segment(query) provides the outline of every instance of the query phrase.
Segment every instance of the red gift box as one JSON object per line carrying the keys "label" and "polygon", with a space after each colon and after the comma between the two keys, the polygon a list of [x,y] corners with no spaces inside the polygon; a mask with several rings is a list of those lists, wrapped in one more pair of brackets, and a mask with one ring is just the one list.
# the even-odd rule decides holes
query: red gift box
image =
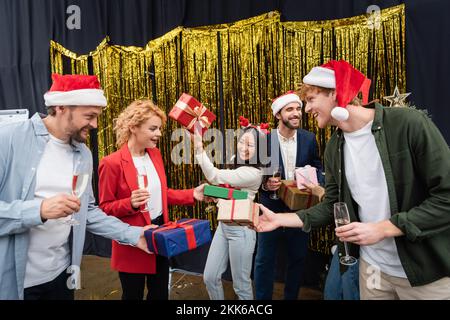
{"label": "red gift box", "polygon": [[194,133],[194,129],[197,123],[199,124],[201,136],[205,133],[212,123],[217,117],[198,101],[190,95],[183,93],[175,105],[169,113],[169,117],[175,120],[183,126],[192,133]]}

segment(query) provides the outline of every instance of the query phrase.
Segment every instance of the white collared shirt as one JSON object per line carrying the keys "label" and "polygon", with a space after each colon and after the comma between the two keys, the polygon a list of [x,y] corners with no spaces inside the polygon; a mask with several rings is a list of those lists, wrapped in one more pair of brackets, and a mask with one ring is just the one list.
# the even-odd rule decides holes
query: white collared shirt
{"label": "white collared shirt", "polygon": [[294,180],[294,171],[296,166],[297,144],[297,131],[292,137],[288,138],[281,135],[279,130],[277,130],[278,138],[280,145],[281,153],[284,166],[286,180]]}

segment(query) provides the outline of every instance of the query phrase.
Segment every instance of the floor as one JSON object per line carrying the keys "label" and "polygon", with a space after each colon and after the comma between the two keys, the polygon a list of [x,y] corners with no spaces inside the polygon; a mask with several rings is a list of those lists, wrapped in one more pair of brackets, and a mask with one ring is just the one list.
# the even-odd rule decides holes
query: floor
{"label": "floor", "polygon": [[[75,296],[77,300],[120,300],[121,296],[121,289],[119,280],[116,272],[112,271],[110,267],[110,259],[93,256],[84,256],[81,268],[81,273],[82,289],[76,291]],[[172,277],[170,295],[170,300],[208,300],[209,298],[201,276],[183,273],[174,271]],[[309,300],[322,300],[322,292],[316,289],[308,288],[302,288],[298,299]],[[236,299],[231,282],[224,280],[225,299],[232,300]],[[282,299],[284,284],[275,282],[273,299],[276,300]]]}

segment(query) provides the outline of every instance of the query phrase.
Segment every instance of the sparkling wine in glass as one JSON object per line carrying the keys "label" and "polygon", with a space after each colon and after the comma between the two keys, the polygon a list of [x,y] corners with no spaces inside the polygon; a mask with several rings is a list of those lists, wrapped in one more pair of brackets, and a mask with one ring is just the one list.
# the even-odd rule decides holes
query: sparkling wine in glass
{"label": "sparkling wine in glass", "polygon": [[[139,168],[141,169],[137,170],[137,176],[138,188],[141,189],[147,190],[148,186],[148,181],[147,174],[145,168]],[[148,205],[148,201],[147,201],[144,206],[142,210],[144,212],[148,212],[149,210]]]}
{"label": "sparkling wine in glass", "polygon": [[[282,168],[278,167],[274,170],[272,177],[278,179],[276,180],[281,180],[281,169]],[[278,195],[278,191],[276,190],[271,193],[273,194],[270,194],[269,198],[273,200],[277,200],[280,199]]]}
{"label": "sparkling wine in glass", "polygon": [[[74,173],[72,177],[72,195],[81,198],[82,195],[86,189],[88,184],[89,178],[89,174],[85,174],[85,173],[82,174]],[[74,218],[74,214],[72,214],[69,220],[65,220],[64,223],[68,225],[73,226],[79,225],[79,221]]]}
{"label": "sparkling wine in glass", "polygon": [[[346,203],[342,202],[336,202],[338,203],[334,203],[334,215],[336,227],[340,227],[350,223],[350,218],[348,210]],[[345,254],[346,255],[340,258],[340,263],[344,265],[352,265],[356,263],[357,259],[352,256],[351,257],[348,253],[348,247],[346,242],[344,242]]]}

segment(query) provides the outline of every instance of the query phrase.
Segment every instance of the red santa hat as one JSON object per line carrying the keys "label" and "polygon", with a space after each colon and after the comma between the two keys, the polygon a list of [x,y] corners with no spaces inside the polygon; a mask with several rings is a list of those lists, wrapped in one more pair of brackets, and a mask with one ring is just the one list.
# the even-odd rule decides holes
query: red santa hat
{"label": "red santa hat", "polygon": [[332,60],[327,63],[319,67],[314,67],[303,79],[303,83],[336,90],[337,106],[332,109],[331,116],[338,121],[344,121],[348,119],[349,114],[345,107],[356,97],[359,92],[362,92],[363,100],[363,104],[367,104],[369,91],[371,80],[369,79],[347,62],[343,60],[338,61]]}
{"label": "red santa hat", "polygon": [[103,90],[100,89],[100,84],[96,75],[66,75],[52,74],[53,83],[49,91],[44,94],[45,106],[52,106],[74,105],[79,106],[106,106],[107,102]]}
{"label": "red santa hat", "polygon": [[273,112],[274,117],[284,106],[285,106],[290,103],[294,102],[298,103],[301,107],[303,106],[302,102],[299,97],[295,92],[291,90],[292,91],[288,91],[284,94],[274,99],[273,99],[271,107]]}

